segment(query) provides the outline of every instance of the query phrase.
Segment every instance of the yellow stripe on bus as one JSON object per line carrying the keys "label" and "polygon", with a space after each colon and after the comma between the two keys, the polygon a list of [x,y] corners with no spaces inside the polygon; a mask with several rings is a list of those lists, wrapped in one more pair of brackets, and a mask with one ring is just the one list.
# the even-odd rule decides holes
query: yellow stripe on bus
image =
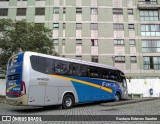
{"label": "yellow stripe on bus", "polygon": [[52,76],[66,80],[72,81],[80,83],[94,87],[104,90],[108,92],[112,93],[112,89],[105,87],[95,84],[88,82],[80,80],[74,79],[75,78],[70,78],[58,75],[51,74],[51,76]]}
{"label": "yellow stripe on bus", "polygon": [[15,85],[13,86],[12,86],[6,89],[8,90],[8,91],[12,89],[17,86],[19,85]]}

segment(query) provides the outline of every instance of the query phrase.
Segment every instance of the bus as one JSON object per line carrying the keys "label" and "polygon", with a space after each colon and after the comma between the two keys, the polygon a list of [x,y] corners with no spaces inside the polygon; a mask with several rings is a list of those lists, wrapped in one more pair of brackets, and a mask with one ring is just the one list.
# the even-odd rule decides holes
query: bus
{"label": "bus", "polygon": [[24,52],[13,56],[9,59],[7,67],[6,93],[6,97],[8,104],[17,105],[40,106],[61,105],[65,109],[72,108],[74,104],[91,102],[113,100],[118,101],[121,99],[126,99],[128,95],[126,77],[122,71],[114,67],[102,64],[73,59],[66,58],[53,56],[34,52]]}

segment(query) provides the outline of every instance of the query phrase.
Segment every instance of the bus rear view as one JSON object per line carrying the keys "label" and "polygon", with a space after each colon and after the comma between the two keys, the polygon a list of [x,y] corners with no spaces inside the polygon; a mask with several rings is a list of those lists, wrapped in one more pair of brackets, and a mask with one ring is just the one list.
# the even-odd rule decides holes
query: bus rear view
{"label": "bus rear view", "polygon": [[10,58],[8,63],[7,72],[6,89],[6,96],[8,103],[17,105],[21,104],[25,105],[27,102],[25,96],[26,98],[26,90],[25,83],[22,79],[23,73],[23,63],[24,53],[20,53],[22,54],[15,55]]}

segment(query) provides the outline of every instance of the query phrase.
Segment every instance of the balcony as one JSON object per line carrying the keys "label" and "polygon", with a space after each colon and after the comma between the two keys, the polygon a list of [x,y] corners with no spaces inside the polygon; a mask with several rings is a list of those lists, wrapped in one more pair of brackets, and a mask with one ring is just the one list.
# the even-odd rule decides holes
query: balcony
{"label": "balcony", "polygon": [[144,1],[139,1],[138,6],[139,9],[156,9],[160,8],[160,6],[156,0],[154,1],[146,1],[142,0]]}

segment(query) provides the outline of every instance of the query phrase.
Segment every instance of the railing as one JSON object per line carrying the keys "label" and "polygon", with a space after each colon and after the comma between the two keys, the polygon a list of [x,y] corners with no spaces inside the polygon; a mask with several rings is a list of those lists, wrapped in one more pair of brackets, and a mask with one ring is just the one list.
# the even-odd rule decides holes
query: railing
{"label": "railing", "polygon": [[152,4],[156,5],[154,4],[158,4],[157,0],[153,1],[139,1],[139,4],[143,5],[146,4],[152,5]]}
{"label": "railing", "polygon": [[156,9],[160,8],[159,4],[158,4],[157,0],[151,1],[141,1],[143,0],[139,1],[138,6],[139,9]]}

